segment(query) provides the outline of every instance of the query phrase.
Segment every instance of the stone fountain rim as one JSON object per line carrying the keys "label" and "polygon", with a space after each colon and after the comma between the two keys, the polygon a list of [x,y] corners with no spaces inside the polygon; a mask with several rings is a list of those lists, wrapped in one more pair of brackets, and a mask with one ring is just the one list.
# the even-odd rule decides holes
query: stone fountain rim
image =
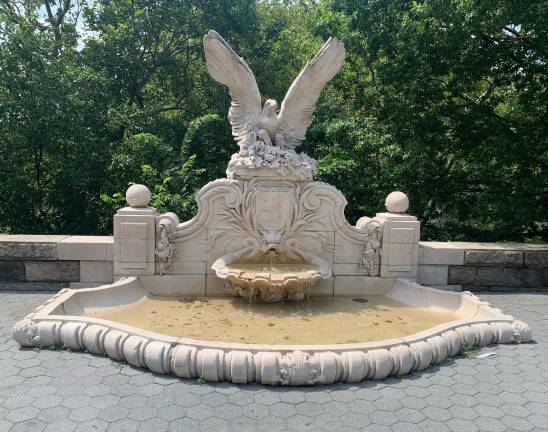
{"label": "stone fountain rim", "polygon": [[[98,354],[105,354],[116,360],[125,360],[133,366],[144,367],[159,373],[170,373],[187,378],[201,376],[210,381],[231,381],[237,383],[257,381],[266,384],[284,384],[295,385],[358,381],[371,378],[378,379],[393,375],[401,375],[413,370],[421,370],[450,356],[456,355],[462,345],[484,346],[493,343],[515,343],[526,342],[531,339],[531,332],[528,326],[488,304],[471,293],[440,292],[448,296],[460,296],[473,304],[484,313],[483,318],[471,318],[448,322],[405,337],[369,342],[346,344],[298,345],[249,344],[198,340],[164,335],[103,319],[73,315],[53,315],[54,311],[70,298],[84,292],[115,289],[139,282],[137,277],[129,277],[112,284],[94,288],[76,290],[66,289],[62,290],[14,326],[13,336],[22,346],[65,346],[73,350],[85,350]],[[300,378],[288,378],[288,371],[281,366],[288,362],[303,373],[315,374],[309,371],[309,365],[326,369],[324,373],[304,381]],[[419,289],[439,293],[440,291],[419,285],[408,280],[400,279],[395,282],[404,284],[406,289]],[[229,362],[236,362],[234,371],[229,373],[221,370]],[[267,369],[258,376],[254,368],[263,366]],[[184,361],[191,363],[190,369],[181,370]],[[369,372],[362,372],[366,364]],[[242,367],[246,371],[242,379]]]}
{"label": "stone fountain rim", "polygon": [[[246,263],[226,263],[225,257],[221,257],[214,261],[211,267],[215,272],[217,277],[224,279],[242,280],[248,283],[262,282],[265,281],[275,286],[284,286],[296,280],[307,280],[316,281],[330,278],[332,274],[331,267],[327,265],[320,265],[312,263],[302,263],[304,264],[315,267],[301,272],[291,272],[276,274],[277,277],[273,279],[271,273],[265,272],[256,272],[254,278],[250,279],[246,278],[242,278],[242,275],[250,272],[238,270],[230,267],[236,264],[248,264]],[[294,263],[280,263],[283,264],[296,264]],[[284,275],[283,280],[280,276]]]}

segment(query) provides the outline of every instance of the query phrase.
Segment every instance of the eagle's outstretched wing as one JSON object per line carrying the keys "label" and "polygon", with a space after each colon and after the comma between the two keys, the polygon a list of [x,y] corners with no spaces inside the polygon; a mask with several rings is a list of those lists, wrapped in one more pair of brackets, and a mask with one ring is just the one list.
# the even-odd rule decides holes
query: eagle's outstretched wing
{"label": "eagle's outstretched wing", "polygon": [[278,116],[279,121],[277,135],[282,135],[286,146],[290,148],[295,148],[304,140],[307,129],[312,121],[314,108],[321,92],[327,82],[335,76],[342,66],[346,53],[343,43],[335,38],[329,38],[313,59],[307,64],[294,81],[288,91],[281,106],[280,112]]}
{"label": "eagle's outstretched wing", "polygon": [[232,132],[237,141],[244,139],[247,134],[258,127],[262,113],[261,108],[261,98],[255,78],[251,70],[244,60],[238,56],[223,38],[215,30],[210,30],[203,38],[207,68],[209,73],[214,80],[228,87],[232,100],[228,117],[232,127]]}

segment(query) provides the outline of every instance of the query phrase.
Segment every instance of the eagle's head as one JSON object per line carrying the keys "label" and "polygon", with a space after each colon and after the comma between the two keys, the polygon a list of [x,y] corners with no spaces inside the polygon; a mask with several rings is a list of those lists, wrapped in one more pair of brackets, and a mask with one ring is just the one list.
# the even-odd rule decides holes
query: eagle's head
{"label": "eagle's head", "polygon": [[271,99],[267,99],[265,103],[263,109],[263,114],[268,117],[276,117],[277,115],[276,111],[278,107],[278,102],[277,104],[276,100]]}

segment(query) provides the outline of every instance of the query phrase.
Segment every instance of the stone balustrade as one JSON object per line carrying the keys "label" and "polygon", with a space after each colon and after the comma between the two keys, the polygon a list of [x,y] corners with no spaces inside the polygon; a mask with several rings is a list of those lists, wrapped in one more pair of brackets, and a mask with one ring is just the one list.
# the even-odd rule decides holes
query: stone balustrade
{"label": "stone balustrade", "polygon": [[[511,291],[516,290],[548,290],[548,244],[484,243],[458,242],[419,242],[417,282],[437,288],[457,291],[464,290],[476,291],[483,290]],[[63,287],[87,287],[113,282],[113,237],[107,236],[27,235],[0,235],[0,290],[42,289],[57,290]]]}

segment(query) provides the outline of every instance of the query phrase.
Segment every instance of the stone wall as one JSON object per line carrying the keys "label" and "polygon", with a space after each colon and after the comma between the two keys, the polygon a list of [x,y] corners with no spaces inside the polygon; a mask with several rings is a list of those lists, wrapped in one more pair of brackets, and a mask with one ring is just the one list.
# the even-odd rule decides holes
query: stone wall
{"label": "stone wall", "polygon": [[[439,242],[420,242],[419,249],[417,281],[421,284],[449,290],[497,290],[502,291],[525,290],[548,290],[548,245],[489,243]],[[113,278],[113,236],[19,235],[0,235],[0,290],[41,289],[56,290],[66,286],[75,287],[93,286],[111,282]]]}
{"label": "stone wall", "polygon": [[534,291],[543,290],[548,290],[548,245],[503,243],[435,242],[421,242],[419,246],[419,260],[418,279],[419,283],[443,289],[476,291],[483,290],[503,291],[528,290]]}
{"label": "stone wall", "polygon": [[55,235],[0,235],[0,290],[57,290],[64,287],[88,287],[113,282],[112,248],[113,240],[111,236],[77,236]]}

